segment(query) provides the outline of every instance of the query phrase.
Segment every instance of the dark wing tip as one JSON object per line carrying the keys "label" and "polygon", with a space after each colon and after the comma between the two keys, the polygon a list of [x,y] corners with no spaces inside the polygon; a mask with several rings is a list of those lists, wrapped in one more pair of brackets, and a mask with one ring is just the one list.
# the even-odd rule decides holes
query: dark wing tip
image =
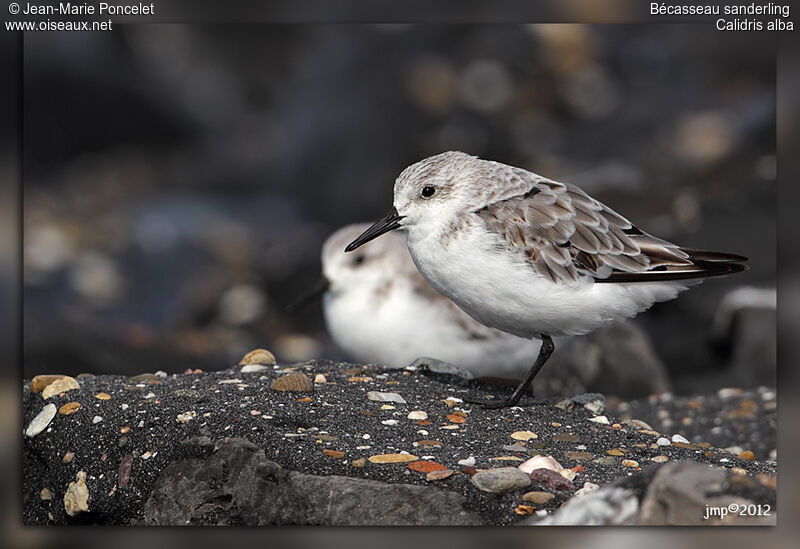
{"label": "dark wing tip", "polygon": [[[614,271],[608,278],[597,278],[594,282],[603,283],[646,282],[674,281],[705,278],[732,274],[748,270],[747,265],[739,262],[724,262],[719,259],[713,260],[697,259],[692,256],[692,264],[684,267],[678,267],[673,270],[653,270],[637,272]],[[732,254],[719,254],[723,256]]]}
{"label": "dark wing tip", "polygon": [[694,249],[681,247],[680,250],[688,254],[690,259],[695,260],[699,260],[712,262],[739,263],[747,262],[749,260],[747,257],[735,254],[705,250]]}

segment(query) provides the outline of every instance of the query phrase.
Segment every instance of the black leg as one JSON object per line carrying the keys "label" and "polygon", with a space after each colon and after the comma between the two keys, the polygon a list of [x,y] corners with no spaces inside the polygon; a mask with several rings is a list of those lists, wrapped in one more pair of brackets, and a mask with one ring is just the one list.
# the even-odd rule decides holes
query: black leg
{"label": "black leg", "polygon": [[494,409],[508,407],[516,405],[537,374],[541,369],[552,353],[554,349],[554,345],[550,336],[543,334],[541,336],[542,344],[539,354],[535,362],[525,378],[517,387],[509,398],[504,400],[492,400],[476,399],[465,397],[464,400],[469,403],[478,404],[487,409]]}

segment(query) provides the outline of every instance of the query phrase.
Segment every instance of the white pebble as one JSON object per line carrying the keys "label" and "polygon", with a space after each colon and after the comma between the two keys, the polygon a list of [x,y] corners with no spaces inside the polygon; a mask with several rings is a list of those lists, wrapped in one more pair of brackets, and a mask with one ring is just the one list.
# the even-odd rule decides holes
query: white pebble
{"label": "white pebble", "polygon": [[121,406],[122,411],[123,410],[127,410],[129,407],[129,405],[125,403],[124,402]]}
{"label": "white pebble", "polygon": [[593,491],[599,488],[600,485],[589,482],[585,482],[582,488],[576,491],[574,495],[577,496],[581,496]]}
{"label": "white pebble", "polygon": [[397,425],[398,421],[393,419],[387,419],[380,422],[384,425],[392,426],[393,425]]}
{"label": "white pebble", "polygon": [[102,421],[103,421],[103,417],[97,415],[93,417],[92,422],[94,424],[96,424]]}
{"label": "white pebble", "polygon": [[599,416],[598,416],[591,418],[590,417],[590,421],[602,424],[608,424],[610,423],[607,417],[603,415]]}
{"label": "white pebble", "polygon": [[42,409],[33,419],[29,424],[25,432],[25,435],[30,438],[35,436],[44,430],[50,423],[56,414],[56,406],[53,404],[48,404],[42,408]]}
{"label": "white pebble", "polygon": [[424,420],[428,419],[428,415],[427,412],[419,410],[415,410],[410,412],[409,413],[407,417],[407,418],[411,420]]}
{"label": "white pebble", "polygon": [[151,392],[144,396],[144,399],[150,399],[155,397],[156,395],[152,392]]}
{"label": "white pebble", "polygon": [[429,434],[429,433],[427,430],[421,429],[416,432],[419,434],[425,436]]}
{"label": "white pebble", "polygon": [[395,402],[405,404],[406,402],[404,398],[400,394],[391,392],[385,392],[371,391],[367,393],[367,397],[369,400],[385,402]]}
{"label": "white pebble", "polygon": [[670,440],[664,437],[660,437],[655,443],[659,446],[670,446],[671,444]]}
{"label": "white pebble", "polygon": [[327,381],[326,377],[322,374],[316,374],[316,376],[314,378],[314,383],[326,383]]}
{"label": "white pebble", "polygon": [[367,440],[371,438],[370,434],[364,434],[363,436],[362,434],[362,439]]}
{"label": "white pebble", "polygon": [[458,461],[458,464],[464,466],[474,466],[476,462],[474,456],[470,456],[470,457]]}
{"label": "white pebble", "polygon": [[685,443],[689,443],[689,441],[684,437],[678,434],[674,434],[671,439],[673,443],[674,442]]}

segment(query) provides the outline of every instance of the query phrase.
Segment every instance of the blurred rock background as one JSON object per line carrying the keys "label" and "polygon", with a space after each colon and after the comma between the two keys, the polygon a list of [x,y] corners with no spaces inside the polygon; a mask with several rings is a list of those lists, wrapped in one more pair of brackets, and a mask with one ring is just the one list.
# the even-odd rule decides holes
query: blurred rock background
{"label": "blurred rock background", "polygon": [[25,37],[24,60],[24,374],[179,372],[187,368],[220,369],[254,347],[268,347],[282,361],[341,356],[326,336],[319,304],[289,316],[283,308],[316,282],[320,272],[319,249],[326,236],[344,224],[375,219],[390,207],[393,179],[408,163],[453,148],[576,183],[649,231],[687,246],[731,251],[751,257],[749,272],[708,282],[636,319],[633,326],[571,346],[570,353],[595,379],[604,367],[620,380],[645,377],[658,381],[644,388],[637,380],[625,397],[668,388],[679,393],[710,391],[726,385],[775,385],[775,53],[771,35],[720,33],[706,25],[296,25],[190,26],[158,24],[120,27],[113,33],[34,33]]}

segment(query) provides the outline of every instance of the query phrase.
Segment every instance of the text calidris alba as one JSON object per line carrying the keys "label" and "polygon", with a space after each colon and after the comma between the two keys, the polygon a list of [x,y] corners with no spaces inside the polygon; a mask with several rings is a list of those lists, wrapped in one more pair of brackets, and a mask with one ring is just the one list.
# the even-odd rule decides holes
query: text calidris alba
{"label": "text calidris alba", "polygon": [[551,336],[584,334],[619,319],[635,316],[656,302],[673,299],[697,279],[743,271],[746,258],[733,254],[687,249],[648,234],[574,185],[557,182],[525,170],[457,152],[447,152],[423,160],[405,169],[394,184],[394,208],[346,247],[348,252],[393,229],[404,228],[412,260],[431,285],[481,323],[522,337],[542,339],[541,349],[527,376],[507,400],[477,402],[493,409],[515,405],[554,349]]}
{"label": "text calidris alba", "polygon": [[327,239],[322,249],[322,265],[327,288],[324,298],[324,314],[329,333],[336,344],[355,360],[402,368],[421,356],[448,362],[467,370],[477,377],[489,376],[521,379],[529,368],[531,356],[537,354],[540,344],[537,340],[526,339],[487,327],[476,321],[435,290],[421,277],[410,256],[403,236],[397,232],[361,247],[356,254],[344,254],[343,247],[366,230],[369,224],[355,224],[340,229]]}

